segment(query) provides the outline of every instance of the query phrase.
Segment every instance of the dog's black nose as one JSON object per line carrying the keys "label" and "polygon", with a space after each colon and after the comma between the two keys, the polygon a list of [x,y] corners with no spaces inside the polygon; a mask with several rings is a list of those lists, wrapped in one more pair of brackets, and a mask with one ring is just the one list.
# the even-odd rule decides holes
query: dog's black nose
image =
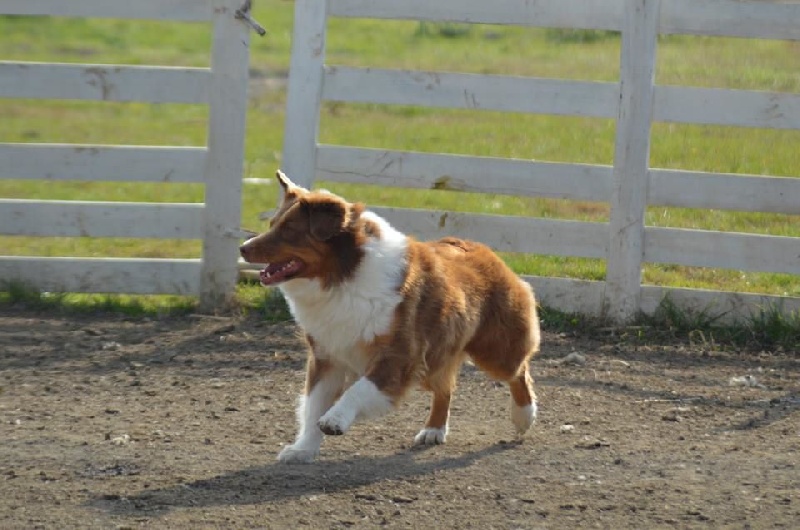
{"label": "dog's black nose", "polygon": [[242,257],[246,259],[247,257],[248,249],[246,245],[243,245],[239,247],[239,250]]}

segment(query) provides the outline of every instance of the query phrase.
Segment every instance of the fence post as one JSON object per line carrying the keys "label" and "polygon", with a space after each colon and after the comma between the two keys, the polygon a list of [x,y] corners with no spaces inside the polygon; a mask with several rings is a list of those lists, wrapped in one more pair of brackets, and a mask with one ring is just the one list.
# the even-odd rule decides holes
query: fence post
{"label": "fence post", "polygon": [[295,0],[295,16],[290,67],[291,74],[289,78],[282,163],[282,168],[295,183],[310,188],[315,178],[317,141],[323,81],[328,0]]}
{"label": "fence post", "polygon": [[644,217],[646,209],[651,121],[654,89],[654,77],[659,9],[659,0],[628,0],[623,21],[620,66],[620,102],[617,121],[610,220],[610,238],[608,252],[605,300],[607,317],[616,322],[626,322],[633,318],[640,309],[641,289],[641,271],[644,243]]}
{"label": "fence post", "polygon": [[249,66],[249,26],[234,17],[241,0],[212,0],[213,16],[213,44],[211,60],[211,80],[209,92],[209,115],[208,148],[205,167],[205,227],[203,249],[203,262],[200,281],[200,310],[212,311],[228,304],[233,296],[237,277],[238,241],[236,234],[241,222],[241,205],[245,128]]}

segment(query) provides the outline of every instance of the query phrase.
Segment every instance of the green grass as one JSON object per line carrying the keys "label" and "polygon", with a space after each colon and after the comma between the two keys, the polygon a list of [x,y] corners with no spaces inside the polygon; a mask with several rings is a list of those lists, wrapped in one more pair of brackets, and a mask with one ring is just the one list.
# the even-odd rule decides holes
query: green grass
{"label": "green grass", "polygon": [[[194,297],[163,295],[145,295],[58,293],[44,292],[31,285],[13,281],[0,283],[0,307],[22,309],[30,311],[53,312],[68,314],[120,314],[133,317],[151,317],[160,318],[185,315],[197,310],[198,300]],[[229,311],[240,314],[253,314],[265,320],[275,322],[286,321],[291,319],[287,304],[278,289],[266,289],[260,285],[248,282],[243,282],[237,285],[235,304]]]}
{"label": "green grass", "polygon": [[[603,81],[618,80],[620,41],[616,33],[409,22],[335,19],[329,23],[328,64],[456,71]],[[611,120],[517,115],[505,113],[327,102],[323,107],[319,139],[325,143],[554,161],[612,164],[615,123]],[[13,60],[206,66],[211,43],[208,25],[133,21],[0,17],[0,60]],[[0,100],[0,141],[162,145],[204,145],[207,111],[203,106],[18,100]],[[800,92],[800,76],[797,69],[798,43],[682,36],[660,38],[656,76],[658,83],[795,92]],[[651,166],[721,172],[800,176],[800,132],[656,123],[652,133]],[[254,16],[270,31],[265,38],[252,37],[252,86],[245,147],[245,176],[269,178],[281,164],[285,95],[281,83],[264,83],[264,79],[285,77],[289,62],[293,4],[282,0],[258,0]],[[604,222],[608,220],[608,204],[452,192],[444,190],[406,190],[320,183],[336,192],[373,204]],[[129,183],[37,182],[15,179],[13,168],[3,167],[0,196],[12,198],[200,202],[203,196],[202,186]],[[137,239],[35,238],[0,236],[5,255],[199,257],[201,247],[197,241],[166,241]],[[800,296],[798,276],[647,263],[643,281],[653,284]],[[735,231],[800,237],[800,216],[649,207],[647,225]],[[522,273],[595,279],[603,279],[606,265],[602,260],[530,255],[503,254],[514,269]],[[275,186],[245,186],[242,226],[261,229],[258,213],[275,205]],[[243,294],[247,307],[259,307],[259,294]]]}
{"label": "green grass", "polygon": [[750,317],[734,323],[725,323],[721,321],[721,315],[709,310],[689,311],[676,305],[669,297],[665,297],[653,315],[639,317],[639,323],[647,327],[650,335],[666,333],[677,338],[687,338],[691,341],[711,350],[719,349],[728,345],[749,346],[757,348],[779,349],[790,352],[800,351],[800,312],[795,311],[788,313],[775,306],[764,307]]}

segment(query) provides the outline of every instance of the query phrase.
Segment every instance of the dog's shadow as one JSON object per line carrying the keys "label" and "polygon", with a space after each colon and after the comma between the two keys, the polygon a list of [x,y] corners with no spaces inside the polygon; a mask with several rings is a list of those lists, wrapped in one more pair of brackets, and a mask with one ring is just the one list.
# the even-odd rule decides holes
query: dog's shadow
{"label": "dog's shadow", "polygon": [[227,505],[245,505],[271,503],[290,498],[333,493],[355,489],[366,485],[427,475],[438,471],[465,468],[482,459],[515,447],[517,443],[499,443],[480,450],[453,457],[434,460],[419,458],[423,453],[419,450],[410,450],[389,456],[375,457],[354,457],[346,460],[322,461],[304,465],[289,465],[277,463],[244,469],[201,480],[177,485],[167,488],[142,491],[130,497],[119,497],[115,495],[106,495],[90,501],[91,505],[115,515],[131,515],[158,516],[176,508]]}

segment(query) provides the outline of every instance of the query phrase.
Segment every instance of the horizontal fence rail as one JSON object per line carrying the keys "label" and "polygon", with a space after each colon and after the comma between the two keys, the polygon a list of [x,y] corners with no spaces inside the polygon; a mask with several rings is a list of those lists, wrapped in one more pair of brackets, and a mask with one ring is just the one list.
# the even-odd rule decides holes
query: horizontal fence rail
{"label": "horizontal fence rail", "polygon": [[[296,0],[285,137],[283,165],[288,174],[306,187],[316,179],[346,183],[587,201],[609,203],[609,223],[600,223],[391,208],[372,208],[403,230],[425,240],[449,235],[479,240],[501,251],[606,259],[606,282],[528,276],[544,303],[563,310],[587,312],[626,322],[639,311],[652,313],[664,296],[674,294],[675,301],[695,309],[713,306],[727,317],[745,316],[770,304],[789,310],[800,309],[800,298],[795,298],[641,285],[642,264],[659,263],[800,275],[799,238],[768,235],[644,226],[647,207],[675,207],[800,215],[800,178],[648,168],[652,122],[800,130],[800,94],[719,88],[655,85],[657,34],[678,34],[800,40],[800,5],[726,0],[541,0],[531,2],[466,0]],[[620,82],[599,82],[451,72],[364,68],[324,64],[328,17],[384,19],[620,31],[621,37]],[[588,117],[617,121],[614,166],[578,164],[318,144],[320,105],[323,100],[346,102]]]}
{"label": "horizontal fence rail", "polygon": [[151,294],[196,295],[200,289],[200,274],[203,260],[197,259],[98,258],[46,257],[0,256],[0,278],[12,278],[35,286],[42,291],[61,292]]}
{"label": "horizontal fence rail", "polygon": [[179,183],[201,183],[205,181],[204,170],[207,148],[201,147],[106,146],[102,145],[51,144],[0,144],[0,160],[4,160],[3,178],[16,179],[97,181],[129,181]]}
{"label": "horizontal fence rail", "polygon": [[477,23],[507,25],[609,30],[620,30],[624,6],[622,0],[560,0],[556,2],[505,0],[486,1],[480,0],[442,0],[433,2],[425,0],[405,0],[401,2],[390,0],[330,0],[329,15],[335,17],[345,17],[378,19],[421,20],[435,22]]}
{"label": "horizontal fence rail", "polygon": [[607,224],[575,221],[492,215],[396,208],[374,207],[370,209],[394,224],[400,226],[421,239],[436,239],[446,236],[451,236],[480,241],[491,241],[495,250],[507,252],[532,253],[595,258],[607,258],[606,236],[608,229]]}
{"label": "horizontal fence rail", "polygon": [[124,102],[133,101],[159,103],[208,103],[208,88],[211,74],[208,68],[190,68],[42,63],[22,62],[0,62],[0,98],[53,99],[91,100]]}
{"label": "horizontal fence rail", "polygon": [[191,22],[210,21],[212,17],[209,0],[138,0],[125,2],[104,0],[0,0],[0,14],[29,16],[33,15],[90,18],[147,19]]}
{"label": "horizontal fence rail", "polygon": [[0,199],[0,233],[25,236],[154,238],[177,239],[201,239],[203,235],[202,225],[204,205],[200,203],[140,203],[116,202],[47,201]]}
{"label": "horizontal fence rail", "polygon": [[330,181],[400,187],[462,191],[594,201],[607,201],[610,194],[611,167],[598,165],[535,162],[527,160],[397,151],[320,145],[317,152],[317,178]]}
{"label": "horizontal fence rail", "polygon": [[672,122],[780,129],[800,129],[800,95],[796,94],[755,91],[667,86],[655,86],[654,121]]}
{"label": "horizontal fence rail", "polygon": [[800,274],[800,260],[798,256],[798,238],[751,234],[654,227],[647,227],[645,231],[645,240],[643,261],[738,270]]}
{"label": "horizontal fence rail", "polygon": [[351,101],[385,104],[410,105],[444,108],[473,109],[528,113],[574,115],[605,118],[615,118],[618,110],[619,85],[612,83],[568,81],[505,76],[375,69],[340,67],[326,68],[322,99],[346,102]]}
{"label": "horizontal fence rail", "polygon": [[800,215],[800,178],[711,173],[660,169],[649,169],[648,200],[649,205],[693,208],[714,209],[755,212],[766,212],[795,215]]}
{"label": "horizontal fence rail", "polygon": [[[434,22],[474,23],[620,31],[622,27],[622,18],[627,5],[626,0],[569,0],[520,2],[516,0],[498,0],[491,2],[479,0],[441,0],[434,2],[423,0],[330,0],[330,16],[339,17],[409,20],[422,20]],[[665,34],[687,34],[755,38],[800,40],[800,27],[796,22],[800,16],[800,5],[752,1],[710,0],[671,0],[661,2],[658,31]]]}

